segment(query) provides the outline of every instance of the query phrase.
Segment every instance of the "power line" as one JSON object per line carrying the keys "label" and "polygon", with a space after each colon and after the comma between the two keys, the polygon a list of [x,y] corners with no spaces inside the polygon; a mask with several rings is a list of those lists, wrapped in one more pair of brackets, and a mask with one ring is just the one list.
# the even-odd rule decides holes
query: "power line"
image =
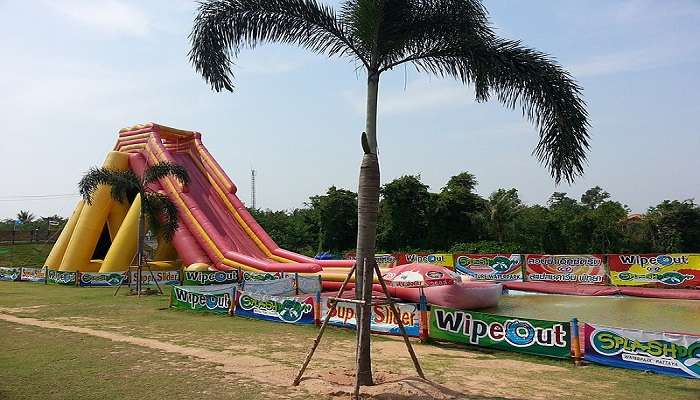
{"label": "power line", "polygon": [[66,194],[55,194],[33,195],[21,195],[5,197],[0,197],[0,201],[23,201],[40,200],[63,199],[81,196],[77,193],[68,193]]}

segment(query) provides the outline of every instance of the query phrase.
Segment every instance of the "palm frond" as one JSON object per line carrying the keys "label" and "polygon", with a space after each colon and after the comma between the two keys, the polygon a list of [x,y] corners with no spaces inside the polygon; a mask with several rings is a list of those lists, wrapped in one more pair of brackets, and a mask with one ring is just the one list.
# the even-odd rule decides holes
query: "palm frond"
{"label": "palm frond", "polygon": [[171,177],[177,180],[183,185],[189,184],[190,178],[186,169],[180,165],[168,162],[159,162],[147,168],[144,173],[143,180],[144,187],[146,187],[150,184],[158,181],[166,177]]}
{"label": "palm frond", "polygon": [[79,183],[79,191],[86,203],[92,204],[94,192],[102,185],[110,186],[111,196],[114,200],[122,202],[127,202],[132,199],[135,194],[141,191],[140,180],[130,171],[119,171],[104,167],[98,168],[93,167],[85,174]]}
{"label": "palm frond", "polygon": [[156,236],[161,236],[167,241],[171,241],[178,227],[178,210],[175,204],[164,194],[152,192],[147,192],[144,197],[142,203],[144,214],[147,219],[150,229]]}
{"label": "palm frond", "polygon": [[319,53],[330,55],[351,55],[367,64],[346,33],[332,8],[321,4],[314,0],[206,0],[201,2],[190,37],[191,43],[189,58],[195,68],[216,91],[233,89],[233,75],[231,71],[232,58],[236,57],[241,48],[248,47],[252,48],[259,44],[273,42],[297,45]]}
{"label": "palm frond", "polygon": [[588,115],[580,87],[568,72],[546,54],[523,46],[519,42],[492,37],[481,42],[468,42],[425,53],[410,60],[418,70],[428,72],[443,77],[452,77],[466,84],[474,84],[477,101],[487,101],[492,93],[508,108],[521,107],[524,116],[539,128],[540,140],[533,154],[548,167],[553,178],[558,183],[564,180],[571,182],[582,173],[589,144]]}

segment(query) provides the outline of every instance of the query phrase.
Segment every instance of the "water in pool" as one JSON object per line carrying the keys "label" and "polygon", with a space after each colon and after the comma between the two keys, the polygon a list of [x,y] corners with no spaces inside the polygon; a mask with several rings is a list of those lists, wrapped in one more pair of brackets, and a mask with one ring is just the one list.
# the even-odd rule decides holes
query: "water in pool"
{"label": "water in pool", "polygon": [[508,316],[566,321],[575,316],[581,321],[617,327],[658,331],[692,333],[700,335],[700,300],[678,300],[628,297],[624,296],[614,297],[577,296],[569,295],[537,294],[512,291],[502,296],[498,306],[482,310],[490,313]]}

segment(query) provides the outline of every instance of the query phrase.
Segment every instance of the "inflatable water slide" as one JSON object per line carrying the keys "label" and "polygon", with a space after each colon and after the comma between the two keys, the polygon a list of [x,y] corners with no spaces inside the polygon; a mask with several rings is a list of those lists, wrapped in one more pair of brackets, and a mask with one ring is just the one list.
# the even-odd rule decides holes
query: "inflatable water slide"
{"label": "inflatable water slide", "polygon": [[[116,146],[107,156],[103,166],[117,170],[131,170],[140,177],[148,166],[161,162],[169,162],[181,165],[188,171],[191,183],[183,187],[173,178],[165,178],[150,188],[168,196],[179,209],[179,227],[171,242],[159,241],[151,268],[171,269],[180,266],[187,270],[225,270],[238,269],[256,272],[296,272],[306,274],[320,274],[324,282],[338,282],[344,279],[353,262],[348,260],[318,260],[280,248],[254,219],[236,194],[237,188],[201,142],[201,133],[175,129],[152,123],[120,129]],[[125,272],[132,263],[136,252],[138,221],[141,203],[138,195],[129,205],[112,200],[109,187],[101,187],[94,193],[91,205],[80,200],[45,263],[48,268],[63,271],[100,272]]]}

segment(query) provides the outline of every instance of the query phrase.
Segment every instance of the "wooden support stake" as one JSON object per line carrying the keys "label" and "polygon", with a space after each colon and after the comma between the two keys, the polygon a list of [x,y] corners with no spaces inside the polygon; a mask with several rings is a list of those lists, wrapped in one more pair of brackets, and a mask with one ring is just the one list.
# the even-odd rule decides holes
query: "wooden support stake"
{"label": "wooden support stake", "polygon": [[[318,334],[314,341],[311,349],[308,354],[293,383],[293,386],[298,386],[305,371],[312,358],[315,351],[320,343],[320,341],[331,317],[337,306],[337,302],[333,302],[329,311],[324,319]],[[339,290],[337,297],[341,297],[345,289],[356,269],[356,264],[351,269]]]}
{"label": "wooden support stake", "polygon": [[415,368],[420,378],[425,379],[424,374],[417,358],[415,354],[411,344],[400,316],[400,314],[390,295],[385,282],[378,267],[375,262],[374,267],[376,272],[381,286],[387,298],[390,307],[398,324],[408,351],[410,355],[413,362]]}

